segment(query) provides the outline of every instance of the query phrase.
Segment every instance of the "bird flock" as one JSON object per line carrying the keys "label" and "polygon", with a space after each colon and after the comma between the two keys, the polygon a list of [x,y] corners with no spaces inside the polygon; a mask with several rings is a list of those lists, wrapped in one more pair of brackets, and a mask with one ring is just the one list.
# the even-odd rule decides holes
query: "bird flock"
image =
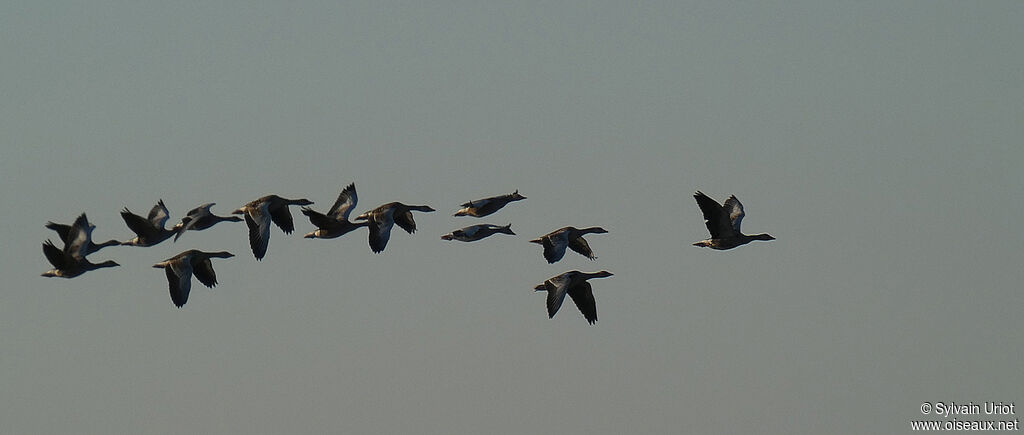
{"label": "bird flock", "polygon": [[[45,277],[74,278],[92,270],[120,266],[110,259],[93,264],[87,257],[108,246],[153,246],[173,237],[176,242],[185,232],[206,230],[221,222],[246,222],[251,251],[258,262],[268,253],[271,223],[289,235],[295,228],[289,206],[301,206],[301,211],[317,229],[306,234],[303,238],[320,239],[337,238],[363,227],[367,227],[369,248],[376,254],[384,251],[389,241],[392,228],[397,225],[409,234],[415,233],[417,228],[412,212],[434,212],[430,206],[390,202],[349,219],[359,200],[353,182],[343,189],[330,209],[324,214],[307,207],[314,203],[307,199],[289,199],[274,195],[263,196],[234,210],[231,216],[217,216],[211,210],[215,203],[207,203],[191,210],[172,228],[165,227],[170,215],[161,199],[144,218],[125,208],[119,214],[136,237],[124,241],[111,240],[97,244],[92,239],[93,226],[84,212],[70,225],[48,222],[44,226],[56,232],[64,247],[59,249],[49,238],[42,243],[43,254],[54,268],[41,274]],[[698,190],[694,195],[711,237],[692,244],[717,250],[728,250],[756,240],[775,240],[768,234],[744,235],[739,228],[745,214],[742,204],[732,195],[722,205]],[[153,265],[165,271],[172,303],[179,309],[187,303],[193,276],[206,287],[213,288],[218,284],[212,258],[229,259],[234,254],[224,251],[208,252],[191,249]],[[591,273],[571,270],[549,278],[534,287],[535,291],[547,293],[546,305],[549,318],[554,318],[567,294],[591,326],[597,321],[596,303],[589,279],[611,277],[612,273],[605,270]],[[578,228],[570,226],[555,230],[529,242],[542,245],[544,259],[552,265],[563,258],[567,248],[593,261],[597,258],[584,236],[588,234],[603,234],[609,232],[601,227]],[[527,199],[517,189],[514,193],[465,202],[453,216],[485,217],[495,213],[510,203]],[[477,224],[458,229],[440,237],[446,241],[474,242],[497,234],[516,235],[509,225]]]}

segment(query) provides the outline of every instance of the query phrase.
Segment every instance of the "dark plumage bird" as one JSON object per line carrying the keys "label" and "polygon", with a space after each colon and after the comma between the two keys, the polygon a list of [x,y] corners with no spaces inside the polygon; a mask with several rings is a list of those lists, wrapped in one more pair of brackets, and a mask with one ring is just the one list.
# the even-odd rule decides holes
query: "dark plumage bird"
{"label": "dark plumage bird", "polygon": [[743,206],[734,195],[729,197],[721,206],[716,201],[697,190],[694,197],[702,212],[711,237],[708,239],[693,243],[694,246],[707,247],[718,250],[725,250],[749,243],[754,240],[776,240],[773,236],[765,233],[753,235],[742,234],[740,230],[741,222],[745,215]]}
{"label": "dark plumage bird", "polygon": [[592,227],[580,229],[572,227],[565,227],[547,234],[537,239],[531,240],[528,242],[540,244],[544,247],[543,255],[549,263],[554,263],[560,260],[564,255],[567,247],[591,260],[597,259],[583,236],[590,233],[594,233],[598,234],[607,233],[605,229],[598,227]]}
{"label": "dark plumage bird", "polygon": [[122,243],[122,245],[141,246],[153,246],[171,237],[176,232],[165,228],[165,224],[169,217],[169,213],[161,198],[150,211],[147,218],[144,218],[131,212],[126,208],[121,212],[121,216],[132,231],[138,236]]}
{"label": "dark plumage bird", "polygon": [[293,220],[288,205],[298,205],[302,206],[314,203],[306,199],[288,199],[273,195],[268,195],[255,200],[232,212],[232,214],[243,214],[244,218],[249,229],[249,237],[251,249],[256,259],[260,260],[265,256],[270,236],[270,225],[271,221],[287,234],[294,231]]}
{"label": "dark plumage bird", "polygon": [[226,251],[214,252],[205,252],[197,250],[187,250],[169,259],[153,265],[154,268],[164,268],[169,285],[170,295],[172,301],[176,307],[180,308],[188,301],[191,285],[191,279],[193,275],[205,286],[212,288],[217,285],[217,279],[210,258],[230,258],[234,255]]}
{"label": "dark plumage bird", "polygon": [[518,190],[510,194],[491,197],[467,202],[461,205],[462,208],[456,212],[453,216],[464,216],[483,217],[492,214],[511,202],[525,199],[527,198],[519,194]]}
{"label": "dark plumage bird", "polygon": [[547,309],[549,318],[553,318],[563,303],[566,294],[568,294],[588,322],[593,325],[597,320],[597,312],[595,299],[588,279],[608,277],[614,275],[607,271],[588,273],[572,270],[548,279],[543,283],[535,287],[535,291],[547,291]]}
{"label": "dark plumage bird", "polygon": [[42,245],[44,255],[54,268],[41,274],[46,277],[55,277],[72,278],[94,269],[119,266],[116,262],[108,260],[97,264],[92,263],[85,258],[87,247],[91,245],[91,227],[83,212],[68,229],[64,249],[59,249],[48,239]]}
{"label": "dark plumage bird", "polygon": [[357,204],[358,198],[353,182],[342,190],[334,204],[326,214],[319,213],[308,207],[302,207],[301,212],[308,217],[310,221],[318,229],[304,235],[304,238],[316,238],[327,239],[336,238],[363,226],[368,226],[368,222],[362,222],[354,223],[349,220],[350,213]]}
{"label": "dark plumage bird", "polygon": [[516,235],[511,229],[511,224],[505,226],[501,226],[489,224],[479,224],[470,226],[455,230],[448,234],[440,236],[444,240],[455,240],[467,242],[477,241],[498,233]]}
{"label": "dark plumage bird", "polygon": [[189,230],[198,231],[207,229],[220,222],[228,221],[231,222],[239,222],[244,219],[236,216],[222,216],[214,215],[211,211],[211,207],[216,203],[208,203],[200,206],[189,211],[186,216],[182,218],[181,222],[175,225],[172,229],[175,233],[174,240],[176,242],[180,236]]}
{"label": "dark plumage bird", "polygon": [[355,220],[367,220],[369,228],[369,244],[373,252],[379,253],[384,250],[389,240],[392,227],[396,224],[410,234],[416,232],[416,225],[411,211],[432,212],[436,210],[426,205],[407,205],[397,202],[390,202],[356,217]]}
{"label": "dark plumage bird", "polygon": [[[97,227],[88,222],[84,213],[79,217],[86,220],[84,225],[87,242],[83,246],[81,250],[83,256],[89,255],[105,247],[121,245],[121,242],[117,240],[111,240],[98,244],[93,243],[91,236],[92,231]],[[66,245],[69,243],[70,233],[72,229],[72,225],[59,224],[50,221],[45,224],[45,227],[56,232],[62,242]]]}

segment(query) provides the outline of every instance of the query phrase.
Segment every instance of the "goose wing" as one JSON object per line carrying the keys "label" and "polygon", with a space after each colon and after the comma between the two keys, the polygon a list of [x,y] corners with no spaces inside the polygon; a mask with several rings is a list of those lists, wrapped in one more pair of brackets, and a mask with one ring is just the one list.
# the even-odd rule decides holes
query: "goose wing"
{"label": "goose wing", "polygon": [[120,214],[128,227],[140,237],[147,237],[153,234],[153,229],[150,221],[142,217],[131,212],[126,207]]}
{"label": "goose wing", "polygon": [[568,242],[567,234],[564,230],[555,234],[552,234],[542,237],[542,245],[544,249],[543,255],[549,263],[554,263],[563,258]]}
{"label": "goose wing", "polygon": [[42,243],[42,247],[44,254],[47,259],[56,269],[63,270],[68,268],[70,262],[68,257],[63,250],[56,247],[53,242],[48,239]]}
{"label": "goose wing", "polygon": [[379,220],[373,218],[369,219],[369,245],[374,253],[382,252],[385,248],[389,240],[391,230],[393,226],[393,222],[386,214],[383,218]]}
{"label": "goose wing", "polygon": [[269,210],[270,217],[273,222],[287,234],[289,234],[294,230],[294,226],[292,217],[287,204],[282,204]]}
{"label": "goose wing", "polygon": [[245,221],[249,229],[249,238],[251,249],[256,259],[260,260],[265,256],[270,236],[270,220],[265,207],[257,208],[249,208],[244,215]]}
{"label": "goose wing", "polygon": [[[593,253],[586,240],[581,236],[567,241],[567,246],[574,251],[586,257],[591,260],[595,260],[597,258]],[[563,250],[564,253],[564,247]]]}
{"label": "goose wing", "polygon": [[562,274],[545,281],[544,285],[548,293],[546,303],[549,318],[553,318],[560,308],[568,291],[568,286],[571,280],[566,274]]}
{"label": "goose wing", "polygon": [[84,213],[75,220],[68,232],[64,251],[73,258],[82,258],[89,252],[85,252],[91,244],[91,228]]}
{"label": "goose wing", "polygon": [[58,234],[58,236],[63,243],[67,244],[68,240],[68,235],[71,227],[68,225],[55,223],[49,220],[45,225],[45,227],[54,231]]}
{"label": "goose wing", "polygon": [[410,234],[415,233],[416,229],[416,225],[411,210],[404,207],[397,207],[392,213],[393,222]]}
{"label": "goose wing", "polygon": [[357,194],[353,183],[344,188],[327,214],[328,215],[336,219],[348,220],[351,212],[358,202]]}
{"label": "goose wing", "polygon": [[150,210],[148,217],[148,221],[151,222],[154,228],[164,228],[165,224],[169,217],[169,213],[162,200],[162,199]]}
{"label": "goose wing", "polygon": [[216,273],[213,268],[211,260],[208,256],[202,255],[192,256],[191,263],[194,276],[204,285],[210,288],[216,287],[217,283]]}
{"label": "goose wing", "polygon": [[320,213],[308,207],[302,207],[300,211],[303,214],[307,216],[312,224],[319,228],[323,228],[328,227],[337,222],[333,219],[322,213]]}
{"label": "goose wing", "polygon": [[734,235],[732,226],[728,219],[728,217],[722,207],[714,200],[699,191],[694,193],[694,197],[700,208],[705,219],[705,224],[713,238],[728,238]]}
{"label": "goose wing", "polygon": [[733,195],[726,200],[723,206],[723,213],[727,214],[729,219],[730,225],[733,230],[736,234],[741,234],[740,230],[741,222],[745,215],[743,207],[739,200]]}
{"label": "goose wing", "polygon": [[591,284],[587,281],[581,281],[581,282],[569,288],[567,292],[570,297],[588,322],[593,325],[597,320],[597,316],[596,303],[593,294]]}
{"label": "goose wing", "polygon": [[175,306],[180,308],[187,302],[191,286],[192,268],[191,263],[187,258],[182,261],[173,261],[165,267],[165,272],[169,285],[169,291],[171,299]]}

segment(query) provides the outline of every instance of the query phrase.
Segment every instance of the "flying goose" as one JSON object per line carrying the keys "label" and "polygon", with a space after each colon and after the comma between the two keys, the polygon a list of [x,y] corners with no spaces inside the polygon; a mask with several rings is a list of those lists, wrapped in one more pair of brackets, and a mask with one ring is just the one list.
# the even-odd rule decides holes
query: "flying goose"
{"label": "flying goose", "polygon": [[271,221],[288,235],[294,230],[294,226],[291,214],[288,208],[289,205],[309,205],[314,203],[306,199],[288,199],[275,195],[268,195],[250,202],[231,213],[243,215],[249,229],[249,237],[251,249],[256,259],[260,260],[265,256],[270,236],[270,225]]}
{"label": "flying goose", "polygon": [[198,231],[207,229],[220,222],[228,221],[233,222],[239,222],[244,219],[236,216],[222,216],[214,215],[210,209],[216,203],[206,203],[189,211],[186,216],[182,218],[181,222],[175,225],[172,229],[175,233],[174,240],[176,242],[180,236],[189,230]]}
{"label": "flying goose", "polygon": [[396,224],[410,234],[416,232],[416,225],[411,211],[432,212],[436,210],[426,205],[408,205],[397,202],[392,202],[380,206],[356,217],[355,220],[368,220],[369,232],[369,244],[373,252],[379,253],[384,250],[390,237],[391,228]]}
{"label": "flying goose", "polygon": [[511,202],[525,199],[527,198],[519,194],[518,190],[510,194],[491,197],[467,202],[461,205],[462,208],[456,212],[453,216],[464,216],[483,217],[492,214]]}
{"label": "flying goose", "polygon": [[[83,256],[89,255],[105,247],[112,246],[121,245],[121,242],[117,240],[110,240],[96,245],[92,240],[91,235],[96,226],[88,222],[84,213],[79,217],[85,219],[84,232],[88,242],[83,244],[81,252]],[[72,225],[61,224],[48,221],[44,226],[56,232],[61,241],[66,245],[69,243],[69,236],[72,229]]]}
{"label": "flying goose", "polygon": [[188,301],[191,285],[191,279],[193,275],[205,286],[212,288],[217,285],[217,279],[210,258],[230,258],[234,255],[226,251],[214,252],[205,252],[197,250],[187,250],[169,259],[153,265],[154,268],[164,268],[169,285],[170,295],[172,301],[176,307],[180,308]]}
{"label": "flying goose", "polygon": [[602,278],[614,275],[607,271],[588,273],[572,270],[550,278],[543,283],[536,286],[534,291],[547,291],[547,309],[549,318],[553,318],[563,303],[566,294],[568,294],[588,322],[593,325],[597,320],[597,309],[591,285],[587,280],[594,278]]}
{"label": "flying goose", "polygon": [[120,213],[129,228],[138,236],[122,243],[122,245],[141,246],[153,246],[171,237],[176,232],[165,228],[165,224],[169,217],[169,213],[161,198],[150,211],[147,218],[144,218],[131,212],[127,207]]}
{"label": "flying goose", "polygon": [[440,236],[444,240],[456,240],[464,242],[470,242],[482,239],[498,233],[516,235],[511,229],[511,224],[504,226],[500,226],[489,224],[479,224],[470,226],[455,230],[448,234]]}
{"label": "flying goose", "polygon": [[304,238],[314,238],[327,239],[336,238],[363,226],[369,226],[368,222],[354,223],[348,220],[351,212],[358,202],[358,198],[353,182],[343,189],[332,206],[326,214],[317,212],[308,207],[302,207],[301,212],[308,217],[310,221],[317,229],[305,235]]}
{"label": "flying goose", "polygon": [[741,222],[745,215],[743,206],[734,195],[729,197],[721,206],[716,201],[697,190],[694,197],[702,212],[711,238],[693,243],[694,246],[707,247],[717,250],[725,250],[749,243],[754,240],[776,240],[773,236],[765,233],[753,235],[742,234],[740,230]]}
{"label": "flying goose", "polygon": [[528,242],[540,244],[544,247],[543,255],[549,263],[554,263],[560,260],[564,256],[566,247],[567,247],[591,260],[597,259],[583,236],[590,233],[594,233],[598,234],[607,233],[605,229],[598,227],[591,227],[580,229],[572,227],[565,227],[547,234],[537,239],[531,240]]}
{"label": "flying goose", "polygon": [[54,268],[40,275],[46,277],[53,277],[72,278],[94,269],[119,266],[116,262],[110,260],[95,264],[86,259],[86,251],[91,244],[90,237],[91,228],[83,212],[68,229],[64,249],[58,249],[51,240],[46,240],[42,245],[44,255]]}

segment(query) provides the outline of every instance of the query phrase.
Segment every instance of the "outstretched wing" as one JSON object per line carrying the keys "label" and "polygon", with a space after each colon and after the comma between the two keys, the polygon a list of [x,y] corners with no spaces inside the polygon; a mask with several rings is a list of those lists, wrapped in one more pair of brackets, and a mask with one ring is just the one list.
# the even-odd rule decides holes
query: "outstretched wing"
{"label": "outstretched wing", "polygon": [[549,316],[549,318],[553,318],[560,308],[563,302],[568,289],[568,285],[570,281],[569,277],[565,273],[546,280],[544,284],[548,292],[546,305]]}
{"label": "outstretched wing", "polygon": [[204,285],[210,288],[217,286],[217,279],[210,258],[205,256],[193,256],[191,262],[194,276]]}
{"label": "outstretched wing", "polygon": [[270,225],[269,218],[264,212],[265,208],[259,208],[255,209],[249,209],[244,215],[245,220],[249,229],[249,238],[251,249],[256,259],[260,260],[264,257],[266,253],[270,235]]}
{"label": "outstretched wing", "polygon": [[542,245],[544,248],[544,258],[550,263],[554,263],[563,258],[568,242],[567,233],[563,231],[559,233],[542,237]]}
{"label": "outstretched wing", "polygon": [[588,244],[586,240],[582,236],[568,241],[568,247],[574,251],[586,257],[591,260],[595,260],[596,258]]}
{"label": "outstretched wing", "polygon": [[345,187],[339,195],[336,201],[327,214],[328,215],[336,219],[348,220],[351,212],[358,202],[357,194],[353,182],[351,184]]}
{"label": "outstretched wing", "polygon": [[66,269],[69,263],[68,258],[65,254],[64,251],[58,248],[48,239],[42,243],[42,248],[45,256],[50,263],[57,269]]}
{"label": "outstretched wing", "polygon": [[586,319],[590,324],[594,324],[597,320],[597,315],[596,304],[590,283],[586,281],[582,281],[566,291]]}
{"label": "outstretched wing", "polygon": [[736,234],[741,234],[740,230],[741,222],[745,215],[743,207],[739,200],[733,195],[726,200],[723,206],[723,213],[728,214],[731,227]]}
{"label": "outstretched wing", "polygon": [[390,233],[394,223],[389,219],[382,222],[375,219],[371,218],[368,225],[369,231],[369,245],[374,253],[380,253],[385,249],[390,237]]}
{"label": "outstretched wing", "polygon": [[392,213],[393,222],[410,234],[414,233],[416,230],[416,224],[413,218],[412,212],[408,209],[404,207],[396,208]]}
{"label": "outstretched wing", "polygon": [[726,214],[721,205],[700,191],[694,193],[694,197],[700,208],[705,219],[705,223],[713,239],[714,238],[728,238],[734,235],[732,226]]}
{"label": "outstretched wing", "polygon": [[151,222],[142,217],[131,212],[126,207],[120,214],[128,227],[140,237],[144,237],[153,233]]}
{"label": "outstretched wing", "polygon": [[175,261],[165,267],[165,272],[169,285],[169,290],[171,299],[175,306],[180,308],[187,302],[191,286],[192,268],[189,261]]}
{"label": "outstretched wing", "polygon": [[164,228],[165,224],[169,217],[169,213],[161,198],[156,205],[150,210],[148,217],[148,221],[152,223],[153,227],[159,229]]}
{"label": "outstretched wing", "polygon": [[294,230],[294,226],[291,214],[287,204],[283,204],[278,207],[269,210],[270,216],[273,222],[287,234],[289,234]]}

